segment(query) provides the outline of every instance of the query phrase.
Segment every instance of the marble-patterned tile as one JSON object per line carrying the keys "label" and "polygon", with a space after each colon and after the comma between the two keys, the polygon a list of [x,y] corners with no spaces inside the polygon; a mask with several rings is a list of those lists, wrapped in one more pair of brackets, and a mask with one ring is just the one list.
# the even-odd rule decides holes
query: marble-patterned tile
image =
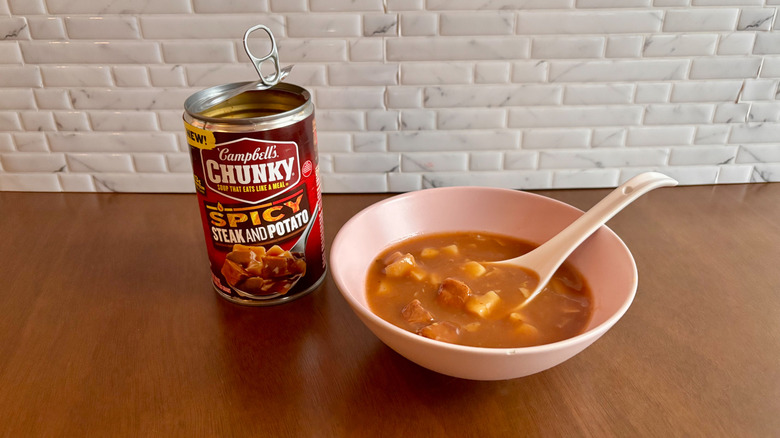
{"label": "marble-patterned tile", "polygon": [[618,169],[626,167],[647,166],[662,166],[666,164],[669,158],[669,151],[664,148],[625,148],[618,150],[595,149],[589,150],[567,151],[552,150],[540,151],[538,167],[542,169],[598,169],[611,168]]}
{"label": "marble-patterned tile", "polygon": [[552,188],[582,187],[583,188],[601,188],[616,187],[619,183],[620,169],[584,169],[582,170],[555,170],[553,177]]}
{"label": "marble-patterned tile", "polygon": [[73,172],[99,173],[104,172],[124,172],[129,173],[134,172],[132,158],[129,154],[111,153],[113,154],[99,153],[68,153],[67,156],[68,169]]}
{"label": "marble-patterned tile", "polygon": [[110,87],[113,83],[110,66],[94,65],[42,65],[40,69],[44,84],[48,87],[76,87],[80,86],[99,87]]}
{"label": "marble-patterned tile", "polygon": [[438,34],[439,18],[438,14],[423,12],[405,12],[400,14],[400,34],[404,36],[427,36],[431,37]]}
{"label": "marble-patterned tile", "polygon": [[722,165],[734,163],[737,155],[737,146],[685,146],[671,148],[671,154],[669,158],[669,165],[675,166],[682,165]]}
{"label": "marble-patterned tile", "polygon": [[508,170],[532,170],[538,168],[539,158],[539,152],[535,151],[519,150],[521,151],[506,151],[503,155],[503,169]]}
{"label": "marble-patterned tile", "polygon": [[387,181],[387,191],[393,193],[400,193],[418,190],[422,189],[422,175],[418,173],[406,173],[394,172],[386,175]]}
{"label": "marble-patterned tile", "polygon": [[361,86],[384,85],[397,85],[399,77],[399,66],[394,63],[356,63],[352,64],[333,64],[328,66],[328,74],[329,84],[336,86]]}
{"label": "marble-patterned tile", "polygon": [[495,172],[445,172],[422,174],[423,188],[428,188],[448,186],[481,186],[528,190],[547,189],[552,188],[552,182],[553,176],[551,171],[527,170],[529,171]]}
{"label": "marble-patterned tile", "polygon": [[703,124],[712,122],[715,109],[715,105],[711,104],[689,104],[656,104],[648,105],[646,109],[644,120],[644,125],[654,125]]}
{"label": "marble-patterned tile", "polygon": [[400,65],[400,82],[404,85],[433,85],[456,84],[467,84],[471,82],[474,77],[474,66],[472,63],[460,62],[429,62],[420,64],[410,63],[405,63]]}
{"label": "marble-patterned tile", "polygon": [[635,86],[632,84],[588,84],[584,85],[578,84],[574,84],[565,86],[563,101],[564,105],[599,105],[622,104],[630,104],[635,94]]}
{"label": "marble-patterned tile", "polygon": [[644,109],[639,106],[617,106],[589,106],[578,108],[564,107],[516,108],[510,109],[508,126],[512,128],[565,127],[580,127],[636,125],[640,124]]}
{"label": "marble-patterned tile", "polygon": [[418,108],[423,106],[423,87],[415,87],[405,86],[403,87],[387,87],[386,93],[387,101],[387,107],[396,109],[407,108]]}
{"label": "marble-patterned tile", "polygon": [[591,148],[618,148],[625,146],[625,142],[627,134],[627,129],[620,127],[606,127],[604,128],[599,128],[593,129],[591,136]]}
{"label": "marble-patterned tile", "polygon": [[379,132],[392,131],[396,131],[400,129],[400,112],[391,110],[392,111],[370,111],[366,112],[366,130]]}
{"label": "marble-patterned tile", "polygon": [[382,193],[388,191],[387,176],[383,173],[331,173],[327,174],[322,174],[322,191],[328,193]]}
{"label": "marble-patterned tile", "polygon": [[718,38],[718,34],[672,34],[670,35],[653,35],[646,37],[643,48],[642,55],[648,57],[676,57],[699,56],[705,56],[714,54],[717,46]]}
{"label": "marble-patterned tile", "polygon": [[0,173],[0,191],[44,192],[58,192],[63,191],[56,173],[35,173]]}
{"label": "marble-patterned tile", "polygon": [[762,63],[762,59],[757,57],[718,57],[708,58],[702,57],[693,59],[689,77],[692,79],[732,79],[753,78],[757,76]]}
{"label": "marble-patterned tile", "polygon": [[339,173],[377,173],[394,172],[398,170],[401,165],[401,158],[400,154],[394,153],[353,153],[346,154],[340,153],[333,154],[333,171]]}
{"label": "marble-patterned tile", "polygon": [[350,110],[323,110],[316,113],[317,127],[318,131],[361,131],[365,129],[365,116],[362,111]]}
{"label": "marble-patterned tile", "polygon": [[[269,11],[269,4],[268,0],[232,0],[229,2],[215,2],[211,0],[192,0],[193,10],[197,13],[213,13],[217,14],[224,13],[234,13],[238,14],[245,13],[260,13]],[[291,3],[295,3],[288,0]]]}
{"label": "marble-patterned tile", "polygon": [[520,143],[520,133],[512,131],[504,130],[496,131],[480,130],[478,131],[428,131],[394,132],[388,133],[388,150],[396,152],[411,152],[420,150],[435,151],[465,151],[498,150],[516,149]]}
{"label": "marble-patterned tile", "polygon": [[[587,129],[571,129],[528,129],[523,132],[522,144],[524,149],[577,149],[589,147],[591,130]],[[575,152],[568,152],[572,154]]]}
{"label": "marble-patterned tile", "polygon": [[35,152],[18,152],[13,154],[4,154],[0,156],[0,161],[2,164],[2,169],[8,172],[27,172],[54,173],[63,171],[66,167],[66,162],[63,154],[54,154]]}
{"label": "marble-patterned tile", "polygon": [[42,15],[40,16],[26,16],[27,24],[30,28],[30,36],[37,40],[63,40],[66,38],[65,29],[65,25],[62,20],[62,17],[51,17]]}
{"label": "marble-patterned tile", "polygon": [[178,143],[175,135],[171,133],[151,133],[147,132],[141,133],[128,132],[120,133],[84,133],[78,134],[67,132],[60,133],[47,133],[46,137],[53,152],[78,153],[124,153],[129,151],[138,152],[173,152],[178,151]]}
{"label": "marble-patterned tile", "polygon": [[379,11],[383,10],[383,0],[309,0],[311,12],[336,12],[359,11]]}
{"label": "marble-patterned tile", "polygon": [[4,65],[0,65],[0,78],[2,78],[2,87],[38,88],[43,86],[43,81],[41,72],[38,66],[30,65],[17,66],[15,65],[8,66]]}
{"label": "marble-patterned tile", "polygon": [[[156,131],[160,128],[157,121],[157,113],[150,111],[118,111],[104,110],[102,111],[91,111],[89,114],[92,130],[96,131],[111,132],[138,131]],[[181,121],[181,112],[177,110],[178,121],[177,126],[183,129],[183,125]]]}
{"label": "marble-patterned tile", "polygon": [[751,182],[751,175],[755,167],[751,165],[733,165],[728,165],[720,166],[716,181],[717,184],[738,184]]}
{"label": "marble-patterned tile", "polygon": [[507,111],[504,109],[494,109],[486,108],[484,109],[474,108],[468,109],[441,109],[437,110],[438,115],[436,128],[442,130],[475,129],[498,129],[506,127]]}
{"label": "marble-patterned tile", "polygon": [[400,130],[406,131],[432,130],[436,129],[437,121],[437,114],[435,111],[422,109],[405,109],[400,111]]}
{"label": "marble-patterned tile", "polygon": [[644,81],[661,81],[682,80],[688,72],[690,61],[686,59],[637,59],[637,60],[577,61],[567,60],[553,61],[550,65],[550,82],[595,82]]}
{"label": "marble-patterned tile", "polygon": [[776,8],[741,8],[741,10],[737,26],[737,31],[769,31],[775,18],[776,12]]}
{"label": "marble-patterned tile", "polygon": [[78,15],[68,16],[64,17],[64,22],[67,32],[69,38],[74,39],[103,40],[128,39],[140,39],[140,28],[137,17],[130,15],[106,15],[102,14],[89,16]]}
{"label": "marble-patterned tile", "polygon": [[468,107],[487,108],[548,105],[553,105],[561,102],[563,93],[563,87],[556,85],[521,85],[501,86],[483,85],[474,87],[444,86],[426,87],[423,102],[426,107],[433,108],[455,108]]}
{"label": "marble-patterned tile", "polygon": [[598,37],[578,36],[574,37],[560,36],[554,37],[533,37],[532,44],[531,57],[535,59],[599,58],[603,57],[606,41],[605,37]]}
{"label": "marble-patterned tile", "polygon": [[467,12],[447,12],[439,14],[439,33],[446,36],[473,35],[510,35],[514,33],[514,23],[515,13],[507,11],[501,11],[479,12],[469,11]]}
{"label": "marble-patterned tile", "polygon": [[618,10],[604,11],[600,10],[580,11],[518,11],[516,28],[518,34],[591,34],[646,33],[659,31],[664,21],[662,10],[644,9],[636,10]]}
{"label": "marble-patterned tile", "polygon": [[330,109],[362,109],[367,110],[384,108],[384,89],[381,87],[319,87],[315,90],[318,107]]}
{"label": "marble-patterned tile", "polygon": [[[2,91],[2,98],[0,98],[0,112],[5,111],[14,111],[32,109],[36,109],[36,100],[37,92],[42,90],[35,89],[15,88],[9,88]],[[0,114],[0,118],[7,120],[14,117],[10,114]]]}
{"label": "marble-patterned tile", "polygon": [[469,166],[469,154],[466,152],[438,152],[434,153],[424,152],[409,152],[401,155],[401,172],[431,172],[454,171],[467,171]]}
{"label": "marble-patterned tile", "polygon": [[731,31],[736,30],[738,16],[741,9],[735,8],[691,8],[687,9],[671,9],[666,12],[663,23],[663,32],[696,32],[719,31]]}
{"label": "marble-patterned tile", "polygon": [[673,126],[669,127],[666,126],[662,127],[632,127],[628,129],[628,133],[626,141],[626,146],[639,146],[644,147],[663,146],[686,145],[692,143],[695,135],[695,128],[690,126]]}
{"label": "marble-patterned tile", "polygon": [[355,152],[387,152],[387,137],[384,133],[378,132],[361,132],[353,134],[352,147]]}
{"label": "marble-patterned tile", "polygon": [[164,154],[156,153],[139,153],[137,154],[132,154],[133,165],[136,172],[147,173],[164,173],[168,171],[165,158]]}
{"label": "marble-patterned tile", "polygon": [[23,128],[27,131],[52,131],[56,130],[56,126],[53,115],[50,111],[21,111],[19,114],[21,119]]}
{"label": "marble-patterned tile", "polygon": [[469,170],[478,171],[497,171],[502,169],[504,165],[504,154],[500,152],[491,151],[487,152],[473,152],[469,153]]}
{"label": "marble-patterned tile", "polygon": [[20,152],[47,152],[51,151],[47,137],[43,132],[13,132],[12,135],[13,140],[16,150]]}
{"label": "marble-patterned tile", "polygon": [[193,41],[164,41],[161,43],[162,53],[165,63],[175,65],[193,63],[229,63],[236,62],[235,44],[231,41],[221,40]]}
{"label": "marble-patterned tile", "polygon": [[163,62],[159,46],[156,42],[146,40],[118,41],[21,41],[20,46],[25,62],[32,64],[152,64]]}
{"label": "marble-patterned tile", "polygon": [[57,175],[63,192],[95,192],[96,190],[92,176],[88,174],[74,173],[58,173]]}
{"label": "marble-patterned tile", "polygon": [[475,65],[474,68],[474,82],[482,84],[493,84],[508,83],[510,80],[511,65],[507,62],[483,62]]}
{"label": "marble-patterned tile", "polygon": [[[46,4],[49,13],[56,14],[179,14],[192,12],[190,0],[168,0],[159,2],[144,0],[125,0],[118,2],[115,0],[46,0]],[[31,0],[14,0],[18,2],[27,2]]]}
{"label": "marble-patterned tile", "polygon": [[399,18],[398,14],[363,14],[363,37],[378,37],[397,36],[399,33]]}
{"label": "marble-patterned tile", "polygon": [[361,17],[359,14],[343,13],[339,14],[331,13],[320,13],[316,14],[296,14],[288,16],[286,22],[286,30],[288,36],[298,38],[307,38],[326,37],[330,38],[347,37],[358,37],[363,35],[363,30],[361,24]]}
{"label": "marble-patterned tile", "polygon": [[162,174],[144,173],[101,173],[92,175],[97,192],[124,192],[147,193],[194,193],[195,189],[191,174],[179,173]]}
{"label": "marble-patterned tile", "polygon": [[506,37],[492,36],[475,38],[475,37],[453,37],[444,38],[409,37],[401,38],[389,38],[386,43],[387,55],[388,60],[395,61],[470,60],[504,60],[528,58],[530,51],[530,39],[521,37]]}
{"label": "marble-patterned tile", "polygon": [[733,33],[721,34],[717,50],[717,55],[748,55],[752,53],[755,41],[756,34],[751,32],[731,32]]}

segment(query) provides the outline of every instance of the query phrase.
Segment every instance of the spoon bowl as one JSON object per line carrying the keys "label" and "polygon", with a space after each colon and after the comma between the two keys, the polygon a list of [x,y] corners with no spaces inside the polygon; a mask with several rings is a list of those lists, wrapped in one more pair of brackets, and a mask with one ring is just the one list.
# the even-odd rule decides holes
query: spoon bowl
{"label": "spoon bowl", "polygon": [[484,262],[489,265],[510,266],[534,273],[539,280],[535,288],[517,308],[522,308],[534,299],[544,288],[550,280],[555,272],[572,252],[584,241],[617,213],[641,196],[654,189],[667,186],[674,186],[679,183],[670,177],[657,172],[647,172],[635,176],[619,186],[585,213],[555,236],[533,250],[516,258],[500,261]]}

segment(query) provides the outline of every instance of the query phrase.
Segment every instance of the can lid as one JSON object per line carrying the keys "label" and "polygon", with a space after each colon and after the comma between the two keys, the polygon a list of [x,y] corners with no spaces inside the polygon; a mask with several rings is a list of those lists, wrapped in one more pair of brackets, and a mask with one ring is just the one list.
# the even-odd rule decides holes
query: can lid
{"label": "can lid", "polygon": [[[260,89],[270,88],[275,85],[283,79],[291,70],[292,66],[288,66],[283,69],[280,66],[276,41],[270,29],[263,25],[255,25],[246,31],[243,38],[244,48],[260,77],[260,83],[265,87]],[[258,30],[263,30],[269,36],[271,43],[271,48],[268,54],[260,57],[255,56],[249,48],[248,41],[250,34]],[[261,68],[263,63],[270,60],[273,63],[274,72],[268,75],[264,75]]]}
{"label": "can lid", "polygon": [[[261,80],[253,82],[249,82],[240,87],[233,89],[221,94],[211,96],[206,100],[199,102],[199,108],[204,111],[246,91],[261,90],[266,90],[276,85],[280,82],[289,74],[292,69],[292,65],[280,67],[278,52],[276,41],[270,29],[263,25],[255,25],[247,30],[244,35],[243,40],[244,49],[252,62]],[[250,34],[258,30],[262,30],[270,37],[271,47],[268,54],[259,57],[254,55],[250,49],[248,42]],[[269,61],[273,67],[273,72],[265,76],[262,71],[262,65]]]}

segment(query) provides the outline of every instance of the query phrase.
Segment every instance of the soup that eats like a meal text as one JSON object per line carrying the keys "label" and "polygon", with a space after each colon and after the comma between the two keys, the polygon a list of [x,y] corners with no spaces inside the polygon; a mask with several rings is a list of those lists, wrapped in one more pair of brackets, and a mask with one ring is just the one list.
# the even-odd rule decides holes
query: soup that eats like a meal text
{"label": "soup that eats like a meal text", "polygon": [[514,238],[478,232],[457,232],[419,236],[397,243],[378,256],[370,267],[367,280],[367,300],[372,311],[392,324],[422,336],[441,341],[470,346],[504,348],[521,347],[547,344],[575,336],[583,332],[590,318],[592,307],[591,294],[581,275],[565,263],[539,295],[525,306],[520,306],[539,281],[535,274],[519,268],[493,265],[484,262],[509,259],[530,251],[535,245]]}

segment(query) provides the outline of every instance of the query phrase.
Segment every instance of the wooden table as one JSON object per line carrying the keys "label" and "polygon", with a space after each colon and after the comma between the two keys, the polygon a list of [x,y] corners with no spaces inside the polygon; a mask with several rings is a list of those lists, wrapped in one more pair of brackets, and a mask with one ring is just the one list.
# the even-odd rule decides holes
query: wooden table
{"label": "wooden table", "polygon": [[[621,321],[589,349],[558,367],[522,379],[494,382],[467,381],[436,374],[405,360],[377,340],[352,313],[329,278],[319,290],[292,303],[270,308],[239,307],[217,296],[210,284],[204,241],[194,195],[0,193],[0,436],[251,436],[255,437],[404,436],[527,436],[770,437],[780,432],[780,184],[683,187],[654,190],[608,223],[633,251],[640,275],[637,299]],[[338,229],[352,214],[388,195],[325,195],[324,206],[328,247]],[[568,190],[540,192],[586,210],[605,194],[606,190]]]}

